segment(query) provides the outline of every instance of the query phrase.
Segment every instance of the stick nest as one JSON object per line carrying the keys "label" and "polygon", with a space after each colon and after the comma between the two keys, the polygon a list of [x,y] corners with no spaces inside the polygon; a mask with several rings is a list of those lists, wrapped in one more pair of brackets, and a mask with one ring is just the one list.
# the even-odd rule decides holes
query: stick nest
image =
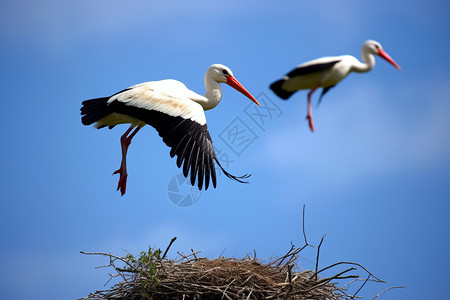
{"label": "stick nest", "polygon": [[[317,247],[315,270],[300,271],[297,265],[300,252],[307,247],[315,247],[308,243],[305,231],[305,207],[303,207],[303,233],[305,245],[297,249],[291,242],[291,248],[284,256],[267,261],[256,259],[256,251],[252,257],[248,256],[241,259],[220,257],[212,259],[197,256],[201,251],[196,252],[192,249],[190,254],[178,253],[178,259],[166,259],[166,254],[177,237],[173,237],[163,255],[161,249],[153,250],[149,247],[147,252],[143,251],[137,258],[130,254],[122,257],[107,253],[89,253],[81,251],[82,254],[104,256],[109,258],[109,264],[101,267],[112,267],[115,271],[105,285],[113,278],[121,278],[121,281],[113,285],[111,289],[97,291],[80,300],[98,300],[109,299],[138,300],[170,299],[177,300],[266,299],[299,299],[318,300],[355,299],[363,297],[357,295],[367,282],[385,283],[360,264],[352,262],[339,262],[321,269],[318,268],[320,249],[324,239],[324,235]],[[394,286],[384,290],[371,299],[372,300],[389,290],[404,286]],[[332,276],[326,277],[321,275],[325,271],[332,272]],[[366,279],[359,277],[360,272],[365,272]],[[343,280],[347,283],[339,285]],[[350,295],[349,290],[354,290]]]}
{"label": "stick nest", "polygon": [[[212,259],[197,256],[201,251],[186,254],[178,252],[180,257],[176,260],[164,258],[175,238],[174,237],[162,257],[160,250],[144,252],[137,258],[129,254],[121,257],[106,253],[94,253],[80,252],[89,255],[101,255],[109,258],[110,264],[102,267],[113,267],[116,273],[110,274],[111,278],[119,277],[123,279],[108,290],[97,291],[79,300],[122,299],[126,300],[163,299],[196,299],[200,300],[233,299],[316,299],[327,300],[360,298],[357,294],[368,281],[383,282],[359,264],[350,262],[340,262],[319,270],[312,271],[296,271],[296,262],[300,253],[308,244],[298,249],[294,246],[282,257],[266,262],[261,261],[254,257],[247,256],[241,259],[220,257]],[[328,269],[340,266],[352,266],[330,277],[319,277],[318,274]],[[348,295],[347,288],[358,281],[363,283],[353,295]],[[356,270],[355,266],[365,271],[368,275],[367,279],[360,279],[358,274],[351,274]],[[348,283],[339,287],[336,282],[343,279],[352,279]],[[317,262],[320,249],[320,244],[317,253]]]}

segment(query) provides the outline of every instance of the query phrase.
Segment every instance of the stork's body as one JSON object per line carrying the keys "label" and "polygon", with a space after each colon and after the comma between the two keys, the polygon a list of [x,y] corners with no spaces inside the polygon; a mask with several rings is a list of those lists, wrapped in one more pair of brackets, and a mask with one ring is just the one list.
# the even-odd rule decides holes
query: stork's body
{"label": "stork's body", "polygon": [[323,88],[319,101],[320,102],[324,94],[352,72],[362,73],[370,71],[375,65],[375,60],[374,55],[378,55],[388,61],[398,69],[401,69],[390,56],[383,50],[381,45],[375,41],[369,40],[364,43],[362,47],[361,54],[363,62],[361,62],[354,57],[349,55],[319,58],[302,64],[294,69],[281,79],[271,84],[270,87],[279,97],[286,100],[298,90],[309,89],[307,107],[308,112],[307,117],[311,131],[314,131],[314,124],[312,116],[311,101],[311,97],[315,90],[319,88]]}
{"label": "stork's body", "polygon": [[110,129],[119,124],[131,123],[130,128],[121,136],[122,161],[119,169],[113,173],[120,174],[118,186],[122,195],[125,193],[127,180],[126,159],[128,148],[134,135],[144,126],[148,124],[156,129],[167,146],[171,147],[170,156],[177,156],[177,167],[183,166],[183,174],[187,177],[190,171],[191,177],[191,184],[194,185],[197,178],[198,189],[202,189],[204,180],[206,189],[208,189],[210,177],[215,188],[216,186],[214,160],[228,177],[240,182],[248,176],[237,177],[230,174],[223,169],[216,157],[208,130],[204,111],[216,107],[222,98],[222,91],[220,83],[226,83],[242,93],[259,105],[255,98],[235,79],[230,69],[220,64],[215,64],[208,69],[205,76],[205,83],[206,91],[205,95],[200,95],[188,89],[183,83],[171,79],[142,83],[128,88],[109,97],[99,98],[84,101],[81,109],[83,125],[95,124],[96,129],[108,126]]}

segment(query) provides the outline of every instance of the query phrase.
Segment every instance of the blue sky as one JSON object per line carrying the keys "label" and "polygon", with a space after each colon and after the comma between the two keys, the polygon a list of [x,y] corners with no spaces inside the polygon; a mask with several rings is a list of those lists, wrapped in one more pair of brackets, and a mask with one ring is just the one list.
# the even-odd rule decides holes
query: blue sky
{"label": "blue sky", "polygon": [[[204,250],[207,258],[220,255],[241,257],[255,249],[260,257],[280,256],[288,250],[291,242],[302,246],[301,209],[306,204],[306,229],[309,242],[317,246],[323,234],[327,234],[321,249],[321,267],[339,261],[357,261],[386,281],[387,285],[367,285],[361,293],[369,299],[388,286],[407,285],[404,289],[387,292],[381,299],[445,299],[449,261],[450,157],[450,75],[447,57],[450,44],[448,13],[449,5],[446,1],[287,1],[274,3],[267,1],[199,1],[199,5],[184,1],[33,1],[19,0],[0,3],[0,59],[2,70],[1,149],[0,264],[2,268],[0,287],[4,299],[75,299],[104,287],[108,271],[94,268],[107,263],[105,259],[81,255],[79,251],[102,251],[122,254],[124,249],[137,254],[149,245],[165,248],[173,236],[179,237],[169,254],[174,258],[176,251]],[[118,177],[110,175],[120,164],[119,138],[126,128],[120,126],[112,130],[97,130],[81,125],[79,110],[82,100],[109,95],[136,83],[169,78],[180,80],[195,92],[204,93],[203,79],[207,66],[219,62],[230,67],[239,81],[259,100],[264,99],[272,113],[263,124],[255,122],[254,103],[227,86],[223,87],[224,96],[219,106],[206,114],[214,145],[229,162],[227,170],[233,174],[253,173],[250,185],[239,184],[221,176],[217,188],[197,195],[195,205],[178,207],[169,198],[169,183],[179,172],[167,148],[152,128],[145,128],[134,138],[128,154],[128,192],[123,198],[115,189]],[[322,56],[350,54],[359,58],[361,45],[367,39],[377,39],[402,68],[400,72],[380,58],[371,73],[351,75],[325,96],[321,106],[312,108],[317,132],[310,133],[306,121],[306,92],[299,92],[288,101],[279,100],[268,88],[269,84],[302,62]],[[238,121],[252,132],[250,141],[235,151],[227,144],[226,133]],[[301,268],[314,269],[315,249],[306,250],[300,262]],[[180,194],[189,195],[189,188],[182,185]]]}

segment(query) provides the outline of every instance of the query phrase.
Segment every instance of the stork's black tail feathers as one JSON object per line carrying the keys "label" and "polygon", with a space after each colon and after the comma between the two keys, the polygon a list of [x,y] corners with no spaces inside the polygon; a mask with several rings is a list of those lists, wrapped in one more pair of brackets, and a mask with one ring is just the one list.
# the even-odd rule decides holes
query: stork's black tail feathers
{"label": "stork's black tail feathers", "polygon": [[282,86],[285,80],[284,79],[280,79],[280,80],[274,82],[270,85],[270,89],[279,97],[282,99],[286,100],[292,96],[295,92],[290,92],[283,89]]}
{"label": "stork's black tail feathers", "polygon": [[86,125],[90,125],[105,117],[111,113],[108,109],[107,104],[109,97],[104,97],[102,98],[98,98],[94,99],[86,100],[82,102],[81,112],[82,118],[82,124]]}
{"label": "stork's black tail feathers", "polygon": [[249,183],[249,181],[244,181],[244,179],[250,178],[251,174],[245,174],[241,176],[235,176],[229,173],[222,167],[220,163],[216,157],[214,157],[214,159],[219,167],[220,167],[222,171],[225,175],[226,176],[231,179],[241,183]]}

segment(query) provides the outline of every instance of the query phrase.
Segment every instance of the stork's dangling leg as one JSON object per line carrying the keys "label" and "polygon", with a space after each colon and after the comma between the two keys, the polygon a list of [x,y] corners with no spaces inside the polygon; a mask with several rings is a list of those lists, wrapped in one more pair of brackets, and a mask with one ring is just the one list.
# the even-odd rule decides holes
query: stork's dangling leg
{"label": "stork's dangling leg", "polygon": [[310,128],[313,133],[314,131],[314,124],[312,115],[311,98],[312,95],[316,89],[320,87],[320,85],[317,85],[317,86],[310,90],[308,94],[307,110],[307,114],[306,119],[308,119],[309,125]]}
{"label": "stork's dangling leg", "polygon": [[127,131],[122,135],[120,139],[121,143],[122,155],[121,165],[119,169],[114,172],[113,175],[118,174],[119,172],[120,176],[117,189],[118,191],[120,189],[122,197],[125,194],[126,190],[127,177],[126,158],[127,152],[132,139],[140,129],[139,125],[128,137],[128,135],[134,127],[132,124]]}

